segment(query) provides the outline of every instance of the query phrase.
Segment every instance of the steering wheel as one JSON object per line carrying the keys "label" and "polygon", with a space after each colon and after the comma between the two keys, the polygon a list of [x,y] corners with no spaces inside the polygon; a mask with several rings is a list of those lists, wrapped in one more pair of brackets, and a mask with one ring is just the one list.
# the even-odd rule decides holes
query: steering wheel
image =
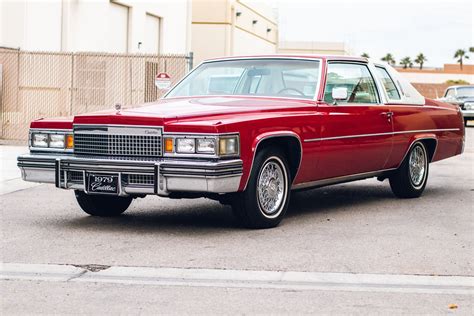
{"label": "steering wheel", "polygon": [[285,91],[293,91],[297,93],[302,96],[305,96],[305,94],[299,90],[294,88],[284,88],[282,89],[276,93],[279,94],[280,94]]}

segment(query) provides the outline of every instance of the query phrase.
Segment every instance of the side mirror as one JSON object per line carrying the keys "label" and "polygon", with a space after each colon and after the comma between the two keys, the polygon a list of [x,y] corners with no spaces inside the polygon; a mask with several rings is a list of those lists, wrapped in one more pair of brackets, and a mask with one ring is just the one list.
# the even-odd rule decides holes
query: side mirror
{"label": "side mirror", "polygon": [[348,89],[345,87],[336,87],[332,89],[332,98],[334,101],[335,106],[337,103],[337,101],[346,100],[348,97]]}

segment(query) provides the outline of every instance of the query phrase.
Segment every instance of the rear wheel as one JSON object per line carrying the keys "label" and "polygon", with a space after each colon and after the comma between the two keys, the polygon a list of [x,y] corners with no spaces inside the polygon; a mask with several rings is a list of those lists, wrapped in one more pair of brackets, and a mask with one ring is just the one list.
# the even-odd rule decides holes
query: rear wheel
{"label": "rear wheel", "polygon": [[256,155],[246,190],[236,195],[232,204],[233,210],[238,219],[245,227],[252,228],[269,228],[277,226],[283,218],[288,207],[291,181],[287,160],[281,151],[275,148],[269,147],[261,150]]}
{"label": "rear wheel", "polygon": [[392,191],[397,197],[404,198],[415,198],[421,196],[425,188],[427,182],[429,167],[427,150],[425,146],[422,142],[418,142],[413,145],[404,161],[397,171],[391,176],[389,178]]}
{"label": "rear wheel", "polygon": [[106,195],[89,195],[81,191],[76,190],[75,193],[76,199],[78,203],[82,210],[88,214],[93,216],[108,217],[117,216],[121,214],[127,210],[131,203],[133,198],[131,197],[108,196]]}

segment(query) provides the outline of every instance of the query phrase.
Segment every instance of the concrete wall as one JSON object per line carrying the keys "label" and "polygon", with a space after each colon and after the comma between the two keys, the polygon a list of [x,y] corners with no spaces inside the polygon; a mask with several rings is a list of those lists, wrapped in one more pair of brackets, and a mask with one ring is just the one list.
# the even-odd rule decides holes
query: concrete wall
{"label": "concrete wall", "polygon": [[474,65],[470,64],[463,66],[462,70],[458,64],[446,64],[441,68],[430,68],[426,69],[410,68],[405,69],[403,68],[397,68],[397,71],[414,85],[417,90],[424,96],[430,98],[435,98],[442,97],[447,87],[454,84],[448,84],[447,80],[463,80],[472,84],[474,83]]}
{"label": "concrete wall", "polygon": [[60,50],[61,42],[61,2],[28,2],[20,0],[18,1],[0,1],[0,45],[10,47],[29,49],[33,48],[40,50]]}
{"label": "concrete wall", "polygon": [[405,72],[400,72],[406,79],[413,83],[439,84],[444,83],[449,80],[464,80],[470,83],[474,83],[474,75],[466,74],[460,74],[438,73],[427,73]]}
{"label": "concrete wall", "polygon": [[[186,0],[166,0],[162,1],[150,0],[135,1],[131,0],[88,0],[64,1],[0,0],[0,46],[19,47],[24,50],[69,51],[88,51],[118,53],[133,53],[140,52],[157,53],[158,46],[162,53],[187,53],[190,49],[189,35],[190,31],[190,6]],[[159,34],[159,39],[150,39],[150,33],[147,29],[147,19],[150,15],[160,20],[158,29],[155,33]]]}
{"label": "concrete wall", "polygon": [[194,52],[195,64],[199,64],[202,60],[225,56],[242,55],[271,54],[276,53],[276,48],[278,37],[278,28],[270,8],[263,5],[250,1],[228,0],[219,1],[209,0],[192,0],[192,51]]}
{"label": "concrete wall", "polygon": [[459,64],[446,64],[441,68],[430,68],[426,69],[410,68],[402,68],[400,67],[396,69],[406,78],[411,82],[415,83],[432,84],[439,84],[444,83],[449,80],[462,80],[466,81],[470,83],[474,83],[474,65],[470,64],[463,66],[463,69],[460,68]]}
{"label": "concrete wall", "polygon": [[335,55],[349,55],[349,50],[345,43],[339,42],[299,42],[283,41],[279,43],[278,49],[278,53],[283,54],[312,54]]}
{"label": "concrete wall", "polygon": [[442,97],[443,97],[444,93],[449,86],[452,86],[449,84],[443,83],[435,84],[417,83],[413,83],[413,85],[417,90],[422,95],[427,98],[436,99]]}

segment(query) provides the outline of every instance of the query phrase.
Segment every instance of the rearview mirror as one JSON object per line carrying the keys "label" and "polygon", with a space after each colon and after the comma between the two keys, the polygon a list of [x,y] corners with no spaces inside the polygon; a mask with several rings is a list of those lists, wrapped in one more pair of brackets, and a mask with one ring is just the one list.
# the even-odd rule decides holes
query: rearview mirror
{"label": "rearview mirror", "polygon": [[332,99],[334,100],[334,104],[337,104],[337,101],[344,100],[346,100],[348,97],[348,89],[345,87],[336,87],[332,89]]}
{"label": "rearview mirror", "polygon": [[254,69],[250,69],[247,73],[247,76],[251,77],[260,76],[266,76],[271,74],[270,70],[269,69],[259,68],[252,68]]}

